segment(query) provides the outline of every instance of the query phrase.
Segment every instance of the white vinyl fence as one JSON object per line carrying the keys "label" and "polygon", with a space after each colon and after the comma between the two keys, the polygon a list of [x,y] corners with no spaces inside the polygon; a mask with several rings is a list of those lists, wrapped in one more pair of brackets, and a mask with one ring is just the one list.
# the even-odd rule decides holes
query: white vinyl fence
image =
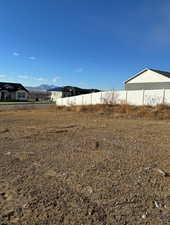
{"label": "white vinyl fence", "polygon": [[56,105],[63,106],[79,105],[104,104],[113,104],[118,103],[116,104],[125,103],[135,105],[151,105],[153,106],[157,104],[170,104],[170,89],[165,89],[161,90],[145,90],[125,91],[110,91],[100,92],[82,95],[70,97],[56,99]]}

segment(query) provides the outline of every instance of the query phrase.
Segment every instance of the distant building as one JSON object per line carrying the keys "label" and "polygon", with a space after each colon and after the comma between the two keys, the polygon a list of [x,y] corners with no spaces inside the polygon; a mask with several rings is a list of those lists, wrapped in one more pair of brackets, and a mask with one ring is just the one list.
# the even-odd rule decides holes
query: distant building
{"label": "distant building", "polygon": [[77,87],[67,86],[62,87],[56,88],[49,90],[51,93],[51,100],[54,101],[59,98],[69,97],[74,96],[85,94],[93,93],[96,92],[100,92],[100,90],[96,89],[84,89]]}
{"label": "distant building", "polygon": [[29,100],[31,101],[35,101],[39,102],[38,101],[42,102],[46,102],[50,101],[51,95],[51,93],[49,91],[45,90],[39,90],[29,89]]}
{"label": "distant building", "polygon": [[144,70],[136,74],[130,78],[126,81],[125,82],[125,89],[128,90],[147,90],[166,89],[170,89],[170,72],[168,72],[152,69],[144,69]]}
{"label": "distant building", "polygon": [[12,83],[4,82],[0,82],[0,101],[26,101],[28,100],[28,96],[29,92],[28,91],[22,84],[18,83]]}

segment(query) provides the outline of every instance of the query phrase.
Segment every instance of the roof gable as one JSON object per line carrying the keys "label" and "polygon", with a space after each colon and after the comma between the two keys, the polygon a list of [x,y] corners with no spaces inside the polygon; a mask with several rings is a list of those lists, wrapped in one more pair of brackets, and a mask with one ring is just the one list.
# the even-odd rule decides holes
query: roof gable
{"label": "roof gable", "polygon": [[126,83],[135,78],[141,74],[148,70],[147,68],[139,72],[133,76],[131,77],[127,80],[124,82]]}
{"label": "roof gable", "polygon": [[[135,80],[139,80],[139,78],[138,78],[141,74],[148,72],[146,76],[146,73],[145,76],[148,80],[149,79],[152,77],[153,77],[153,80],[154,80],[155,77],[155,81],[146,81],[144,82],[163,82],[163,81],[165,82],[170,81],[169,78],[170,80],[170,72],[163,71],[152,69],[147,69],[147,68],[143,70],[127,80],[127,81],[124,82],[127,83],[133,83],[132,81],[133,79],[135,84],[136,83],[138,82],[135,82]],[[149,77],[150,75],[150,78]]]}
{"label": "roof gable", "polygon": [[170,72],[157,70],[153,69],[150,69],[150,70],[160,74],[169,78],[170,78]]}

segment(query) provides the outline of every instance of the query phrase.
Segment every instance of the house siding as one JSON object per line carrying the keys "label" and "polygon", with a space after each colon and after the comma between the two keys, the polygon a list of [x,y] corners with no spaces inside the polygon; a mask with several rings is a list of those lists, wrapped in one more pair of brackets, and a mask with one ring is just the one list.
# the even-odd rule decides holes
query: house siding
{"label": "house siding", "polygon": [[61,91],[51,91],[51,99],[52,101],[56,101],[56,99],[64,97],[63,96],[63,92]]}
{"label": "house siding", "polygon": [[126,83],[125,86],[125,90],[151,90],[166,89],[170,89],[170,82],[150,82],[146,83]]}
{"label": "house siding", "polygon": [[[24,90],[15,92],[9,92],[5,90],[1,90],[3,91],[0,91],[0,101],[27,101],[28,97],[28,93]],[[24,98],[20,98],[18,95],[18,93],[25,93],[25,97]],[[4,93],[3,96],[4,96],[2,100],[2,93]]]}
{"label": "house siding", "polygon": [[[18,90],[20,91],[16,91],[16,100],[19,101],[27,101],[28,97],[28,93],[27,92],[23,90]],[[19,94],[22,93],[20,94],[24,93],[25,97],[20,97]]]}
{"label": "house siding", "polygon": [[11,95],[11,100],[16,100],[16,92],[12,92]]}
{"label": "house siding", "polygon": [[2,100],[7,101],[10,101],[15,100],[15,92],[8,92],[7,90],[4,90],[0,91],[0,102],[2,99],[1,100],[2,97],[2,95],[4,99]]}

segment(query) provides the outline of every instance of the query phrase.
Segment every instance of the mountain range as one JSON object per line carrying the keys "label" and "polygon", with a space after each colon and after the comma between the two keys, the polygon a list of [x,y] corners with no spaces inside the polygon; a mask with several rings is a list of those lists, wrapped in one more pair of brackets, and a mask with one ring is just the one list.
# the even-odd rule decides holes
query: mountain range
{"label": "mountain range", "polygon": [[29,90],[47,90],[60,88],[54,85],[42,84],[41,85],[32,87],[31,86],[25,87]]}

